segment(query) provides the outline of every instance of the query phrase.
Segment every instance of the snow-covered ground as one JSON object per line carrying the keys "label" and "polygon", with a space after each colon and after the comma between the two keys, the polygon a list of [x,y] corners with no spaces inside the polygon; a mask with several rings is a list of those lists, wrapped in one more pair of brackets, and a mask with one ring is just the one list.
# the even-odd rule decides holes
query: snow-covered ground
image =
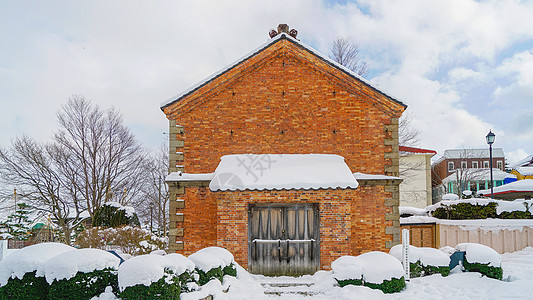
{"label": "snow-covered ground", "polygon": [[[407,287],[401,293],[389,294],[384,294],[380,291],[360,286],[347,286],[343,288],[333,286],[334,280],[329,272],[320,271],[313,276],[305,276],[297,278],[285,277],[266,277],[258,275],[239,274],[239,279],[232,282],[227,293],[219,293],[214,299],[252,299],[256,300],[263,299],[332,299],[336,300],[347,299],[479,299],[533,299],[533,247],[528,247],[521,251],[502,254],[502,265],[504,272],[504,281],[491,279],[474,272],[470,273],[462,272],[456,268],[446,277],[435,275],[412,279],[407,283]],[[280,295],[264,293],[278,290],[309,291],[308,295],[284,293]],[[291,282],[292,286],[281,288],[277,287]]]}

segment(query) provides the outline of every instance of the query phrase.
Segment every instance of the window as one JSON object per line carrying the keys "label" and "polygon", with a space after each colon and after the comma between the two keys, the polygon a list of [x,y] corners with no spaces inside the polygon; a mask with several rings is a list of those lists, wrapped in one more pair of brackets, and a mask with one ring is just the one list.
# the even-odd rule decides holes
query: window
{"label": "window", "polygon": [[477,161],[473,161],[472,164],[472,168],[477,168],[475,169],[479,168],[478,163]]}
{"label": "window", "polygon": [[465,161],[461,161],[461,169],[466,169],[467,167],[467,162]]}
{"label": "window", "polygon": [[489,162],[488,161],[484,161],[483,163],[483,167],[485,168],[489,168]]}
{"label": "window", "polygon": [[503,170],[503,162],[501,161],[497,161],[497,168],[501,170]]}
{"label": "window", "polygon": [[453,171],[454,169],[454,163],[452,162],[448,162],[448,171]]}

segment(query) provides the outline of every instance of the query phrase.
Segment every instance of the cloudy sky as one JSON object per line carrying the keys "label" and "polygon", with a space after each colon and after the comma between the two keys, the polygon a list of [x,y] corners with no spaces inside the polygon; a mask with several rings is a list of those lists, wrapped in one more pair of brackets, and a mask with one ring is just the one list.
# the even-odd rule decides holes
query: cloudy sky
{"label": "cloudy sky", "polygon": [[502,147],[509,161],[513,162],[533,153],[533,8],[533,1],[472,1],[466,0],[330,1],[308,0],[271,1],[0,1],[0,106],[3,114],[0,120],[0,147],[7,147],[13,137],[24,134],[47,141],[56,127],[55,111],[72,95],[82,95],[104,107],[114,106],[122,112],[125,120],[137,137],[148,147],[156,148],[166,140],[167,122],[159,107],[160,103],[222,68],[268,40],[268,30],[283,22],[298,30],[300,40],[328,55],[331,41],[340,36],[350,37],[359,43],[362,56],[369,64],[370,72],[366,77],[375,85],[408,105],[408,111],[414,118],[413,125],[422,131],[420,147],[437,150],[441,155],[444,149],[486,147],[485,136],[491,128],[496,135],[495,147]]}

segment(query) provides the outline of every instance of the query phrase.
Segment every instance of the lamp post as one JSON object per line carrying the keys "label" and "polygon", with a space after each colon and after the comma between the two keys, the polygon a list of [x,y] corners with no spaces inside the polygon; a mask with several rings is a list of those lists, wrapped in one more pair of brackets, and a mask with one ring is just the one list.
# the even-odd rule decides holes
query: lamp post
{"label": "lamp post", "polygon": [[492,130],[489,130],[489,132],[486,137],[486,141],[489,146],[489,156],[490,180],[491,195],[491,199],[493,199],[493,176],[492,157],[492,144],[494,143],[495,139],[495,134],[490,131]]}

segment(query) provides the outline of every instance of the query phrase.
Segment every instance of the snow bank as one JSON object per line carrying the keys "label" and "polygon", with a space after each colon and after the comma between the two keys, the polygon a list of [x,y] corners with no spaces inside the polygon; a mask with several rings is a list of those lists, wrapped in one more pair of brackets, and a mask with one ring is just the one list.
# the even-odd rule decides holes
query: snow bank
{"label": "snow bank", "polygon": [[487,264],[494,267],[501,267],[501,257],[496,251],[489,247],[481,244],[471,243],[462,243],[455,246],[456,251],[465,251],[465,257],[469,263],[474,263]]}
{"label": "snow bank", "polygon": [[140,284],[148,286],[164,277],[165,273],[164,274],[165,269],[170,269],[177,275],[181,274],[187,270],[192,271],[194,268],[194,263],[182,255],[180,254],[174,253],[162,256],[149,254],[137,256],[130,259],[121,264],[119,268],[118,275],[119,287],[121,291],[130,286],[134,286]]}
{"label": "snow bank", "polygon": [[350,256],[343,256],[339,258],[332,263],[333,277],[339,280],[352,279],[357,279],[362,278],[365,282],[377,284],[381,284],[385,280],[390,280],[394,278],[398,279],[404,276],[404,271],[401,263],[393,256],[383,252],[375,251],[371,252],[365,253],[356,257]]}
{"label": "snow bank", "polygon": [[120,259],[114,255],[104,250],[87,248],[85,249],[78,249],[59,254],[47,261],[44,265],[44,269],[46,280],[50,284],[55,280],[69,279],[75,276],[79,272],[88,273],[97,270],[101,270],[108,268],[118,270]]}
{"label": "snow bank", "polygon": [[[410,245],[409,252],[409,259],[410,263],[415,263],[419,261],[425,266],[437,266],[435,267],[444,266],[449,266],[450,262],[449,256],[443,252],[434,248],[422,247],[417,247]],[[403,260],[402,249],[402,245],[395,245],[390,249],[389,254],[397,258],[400,262]]]}
{"label": "snow bank", "polygon": [[342,256],[334,261],[331,265],[333,272],[333,277],[338,280],[358,279],[362,279],[363,275],[363,267],[361,263],[357,257],[351,256]]}
{"label": "snow bank", "polygon": [[208,247],[200,250],[193,254],[188,257],[196,266],[199,269],[206,272],[214,268],[220,267],[223,268],[230,265],[234,262],[234,258],[232,254],[227,250],[223,248],[217,247]]}
{"label": "snow bank", "polygon": [[23,248],[11,254],[1,261],[0,262],[0,286],[6,285],[8,280],[10,277],[22,279],[25,273],[36,271],[36,276],[42,277],[45,275],[44,270],[44,264],[51,258],[63,253],[74,250],[74,248],[65,244],[57,243],[42,243]]}

